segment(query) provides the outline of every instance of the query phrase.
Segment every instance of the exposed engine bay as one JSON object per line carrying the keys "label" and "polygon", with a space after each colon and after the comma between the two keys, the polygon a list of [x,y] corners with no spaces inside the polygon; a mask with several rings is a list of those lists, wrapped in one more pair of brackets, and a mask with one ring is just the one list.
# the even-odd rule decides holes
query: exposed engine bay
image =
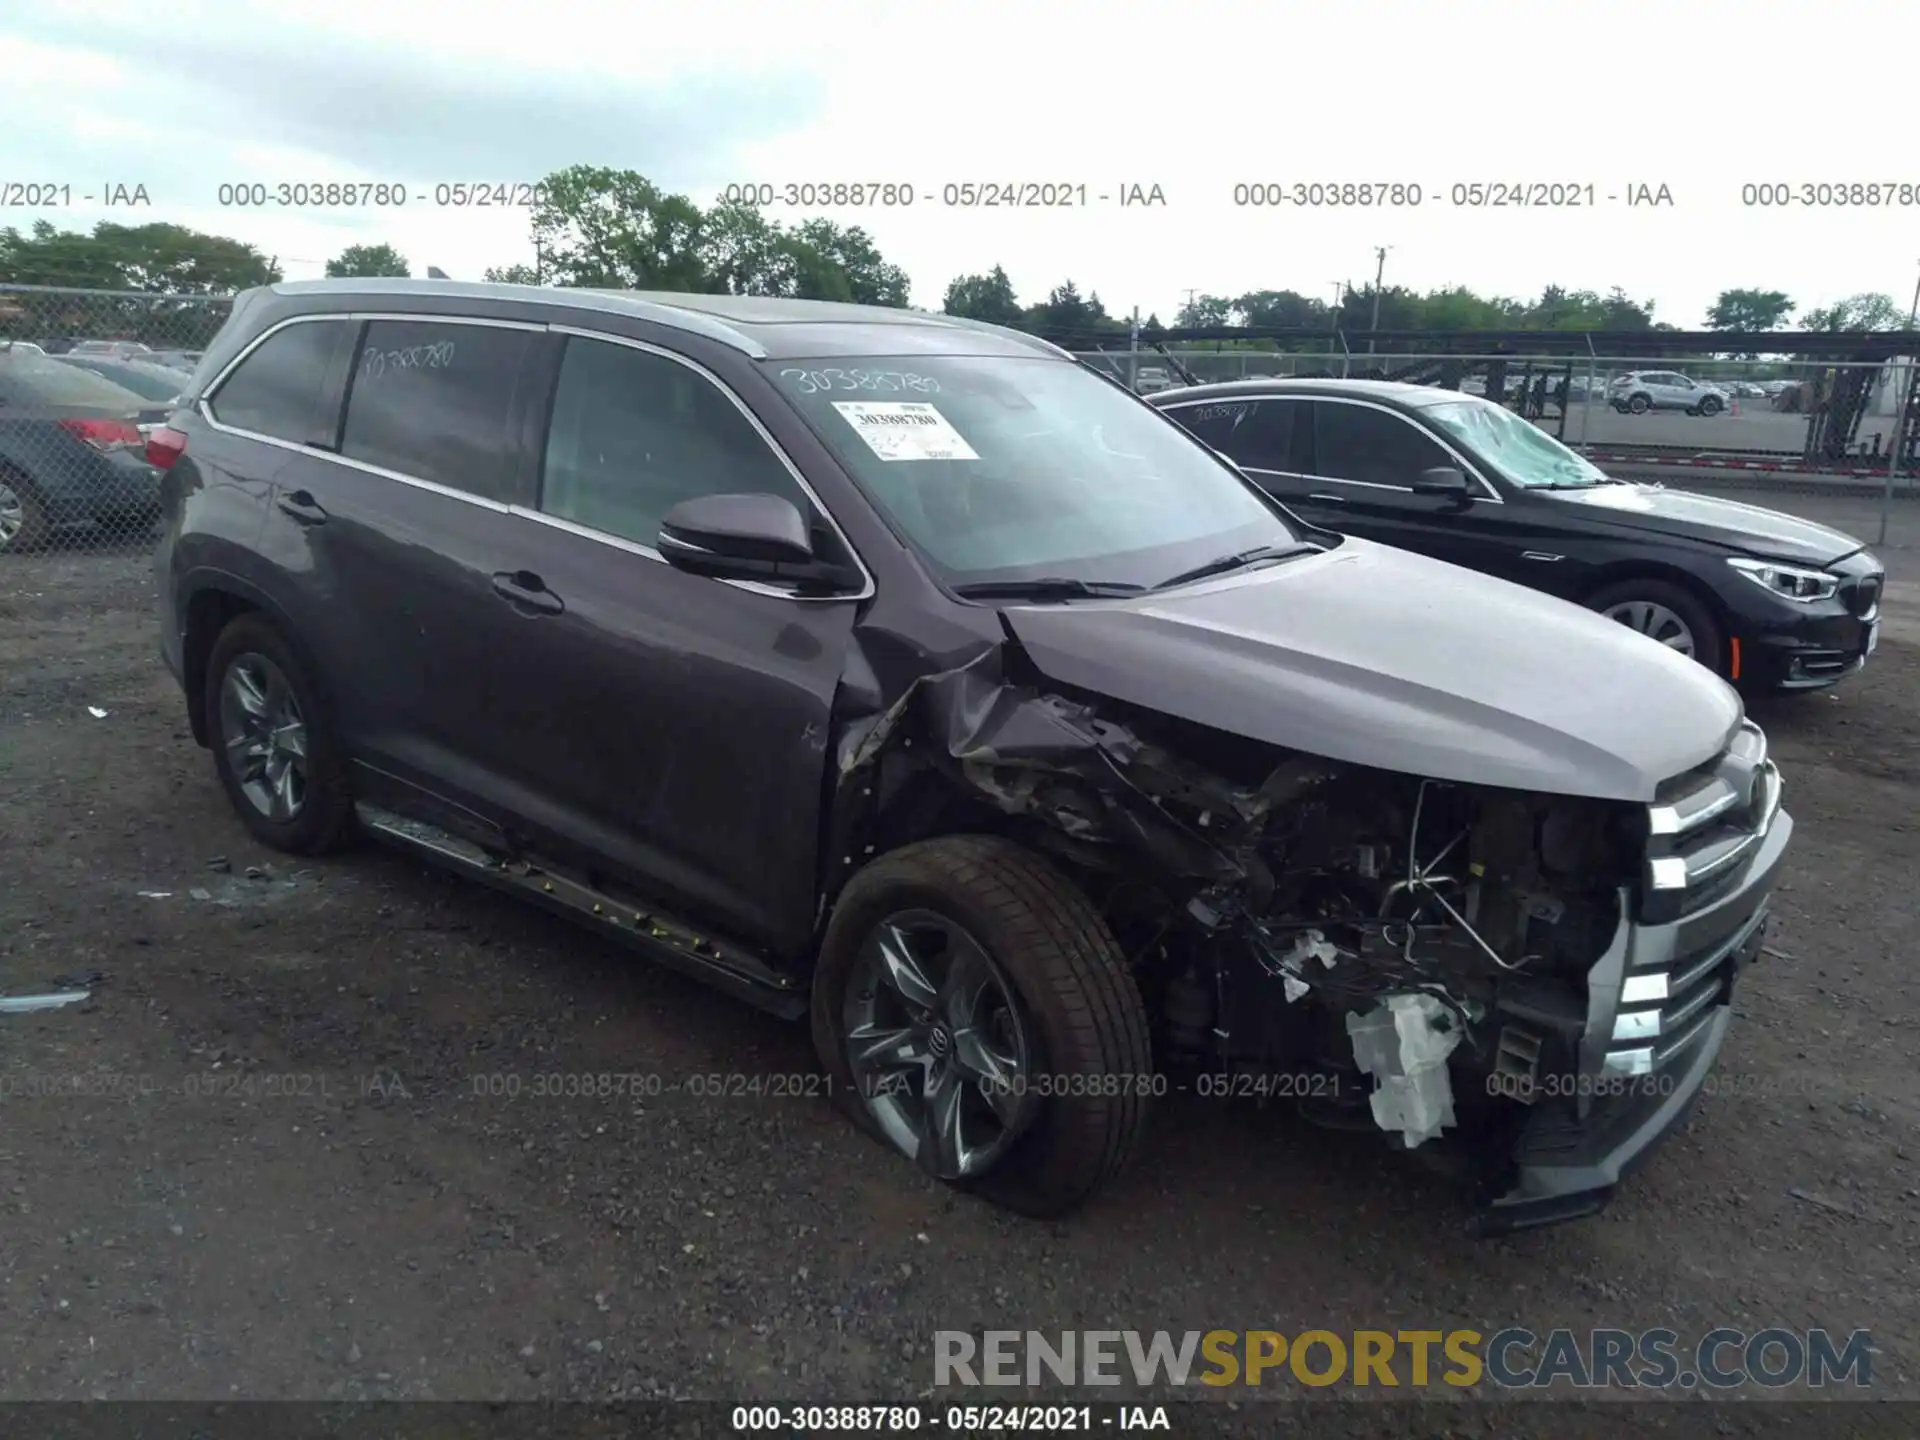
{"label": "exposed engine bay", "polygon": [[[1026,672],[1012,643],[963,668],[924,680],[842,747],[840,813],[884,846],[923,830],[989,822],[1052,854],[1083,883],[1127,952],[1156,1024],[1163,1065],[1253,1078],[1245,1093],[1297,1098],[1308,1116],[1344,1128],[1380,1128],[1409,1150],[1528,1104],[1540,1075],[1575,1073],[1588,1011],[1587,972],[1617,934],[1646,834],[1634,806],[1452,784],[1304,756],[1098,697],[1075,696]],[[1285,1087],[1263,1090],[1260,1077],[1288,1076]]]}

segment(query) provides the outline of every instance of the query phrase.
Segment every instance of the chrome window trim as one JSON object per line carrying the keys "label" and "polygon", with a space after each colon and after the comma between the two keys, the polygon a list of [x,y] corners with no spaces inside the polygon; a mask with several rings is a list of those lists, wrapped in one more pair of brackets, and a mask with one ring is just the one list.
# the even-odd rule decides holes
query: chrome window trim
{"label": "chrome window trim", "polygon": [[707,577],[729,587],[801,603],[857,603],[873,598],[878,585],[861,554],[789,456],[735,392],[709,369],[664,347],[592,329],[563,324],[396,312],[315,312],[288,317],[263,330],[227,363],[194,401],[191,407],[212,430],[341,465],[500,514],[528,519],[663,564],[671,564],[657,549],[532,508],[498,501],[322,448],[220,423],[210,404],[231,373],[268,338],[295,324],[334,321],[353,323],[372,320],[459,324],[574,336],[624,345],[679,363],[713,384],[747,420],[844,545],[862,576],[862,588],[846,595],[802,596],[764,582]]}
{"label": "chrome window trim", "polygon": [[[1481,489],[1474,499],[1504,505],[1504,500],[1478,467],[1466,458],[1447,438],[1416,422],[1393,407],[1356,397],[1318,394],[1266,393],[1241,396],[1226,396],[1182,400],[1155,407],[1164,411],[1202,406],[1277,401],[1343,404],[1385,413],[1441,447]],[[1414,494],[1413,487],[1345,479],[1319,474],[1283,471],[1260,467],[1241,466],[1249,472],[1407,494]]]}

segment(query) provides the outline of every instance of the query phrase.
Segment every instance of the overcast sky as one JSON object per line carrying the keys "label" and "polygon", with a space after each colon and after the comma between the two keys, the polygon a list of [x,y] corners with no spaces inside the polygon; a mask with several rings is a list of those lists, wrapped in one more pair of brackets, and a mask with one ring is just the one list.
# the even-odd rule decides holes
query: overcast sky
{"label": "overcast sky", "polygon": [[[0,13],[0,182],[71,184],[70,210],[0,209],[0,225],[162,219],[250,241],[304,279],[348,244],[384,240],[459,279],[532,256],[522,216],[432,207],[435,183],[529,181],[576,162],[628,168],[707,204],[730,182],[897,181],[918,192],[911,209],[842,211],[912,276],[915,303],[935,307],[954,275],[1004,265],[1024,302],[1069,276],[1121,314],[1136,305],[1169,320],[1187,293],[1289,288],[1330,299],[1335,281],[1368,282],[1384,244],[1387,283],[1528,297],[1550,282],[1655,300],[1657,318],[1692,327],[1723,287],[1782,288],[1808,308],[1863,289],[1892,293],[1905,310],[1920,272],[1920,208],[1764,210],[1741,203],[1746,183],[1920,182],[1905,74],[1885,68],[1908,48],[1903,6],[1884,0],[1803,6],[1626,0],[1577,5],[1385,0],[1123,3],[735,3],[647,6],[624,0],[559,0],[499,9],[416,0],[330,0],[325,6],[221,0],[61,0]],[[400,212],[249,211],[217,204],[223,181],[406,181],[414,196]],[[1411,182],[1424,190],[1420,207],[1356,212],[1236,208],[1236,182]],[[948,182],[1084,183],[1085,209],[956,211],[938,203]],[[1594,185],[1594,208],[1479,211],[1449,204],[1453,185],[1518,180]],[[146,186],[151,209],[105,211],[78,198],[114,184]],[[1096,198],[1133,184],[1162,187],[1165,207],[1125,208]],[[1628,207],[1637,185],[1669,188],[1671,207]]]}

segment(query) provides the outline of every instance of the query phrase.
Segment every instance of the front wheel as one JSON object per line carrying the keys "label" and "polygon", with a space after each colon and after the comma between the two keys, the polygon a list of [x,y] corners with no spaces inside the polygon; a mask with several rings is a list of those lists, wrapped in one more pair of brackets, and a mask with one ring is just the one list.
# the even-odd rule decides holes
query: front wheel
{"label": "front wheel", "polygon": [[1651,579],[1634,579],[1611,585],[1588,598],[1588,607],[1655,640],[1725,676],[1724,646],[1719,626],[1706,606],[1689,592],[1669,582]]}
{"label": "front wheel", "polygon": [[1720,413],[1722,405],[1717,397],[1707,397],[1702,400],[1697,408],[1697,414],[1704,417],[1711,417]]}
{"label": "front wheel", "polygon": [[1144,1006],[1123,957],[1098,912],[1076,886],[1040,855],[995,836],[950,836],[909,845],[875,861],[848,883],[829,926],[813,983],[812,1024],[815,1042],[841,1107],[860,1125],[934,1177],[1030,1216],[1058,1215],[1083,1203],[1126,1164],[1138,1144],[1155,1081]]}

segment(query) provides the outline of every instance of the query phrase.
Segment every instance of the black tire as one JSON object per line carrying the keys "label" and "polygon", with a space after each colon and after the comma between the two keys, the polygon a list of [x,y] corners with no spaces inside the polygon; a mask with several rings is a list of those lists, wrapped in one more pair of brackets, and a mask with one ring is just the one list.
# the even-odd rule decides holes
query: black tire
{"label": "black tire", "polygon": [[1626,406],[1628,413],[1637,414],[1643,414],[1651,409],[1651,398],[1644,394],[1635,394],[1628,399]]}
{"label": "black tire", "polygon": [[[290,854],[315,855],[342,848],[356,837],[348,765],[330,717],[307,665],[276,627],[263,616],[255,613],[238,616],[224,628],[211,650],[206,670],[205,707],[208,741],[221,782],[237,815],[257,839],[274,849]],[[234,662],[249,654],[263,656],[279,669],[297,701],[306,730],[306,780],[304,804],[289,820],[279,821],[262,813],[247,797],[234,770],[223,731],[222,690]]]}
{"label": "black tire", "polygon": [[20,511],[20,526],[11,537],[0,533],[0,554],[27,553],[46,548],[52,533],[42,501],[24,479],[10,471],[0,470],[0,483],[18,503]]}
{"label": "black tire", "polygon": [[840,1107],[868,1134],[887,1143],[859,1091],[845,1050],[843,1012],[847,986],[863,944],[877,924],[902,910],[921,909],[945,916],[978,940],[1014,989],[1035,1037],[1033,1075],[1116,1077],[1116,1094],[1051,1095],[1039,1101],[1030,1123],[989,1173],[953,1183],[1018,1213],[1039,1217],[1061,1215],[1083,1203],[1129,1163],[1144,1131],[1154,1072],[1146,1013],[1139,991],[1106,924],[1082,891],[1044,857],[998,836],[957,835],[918,842],[881,857],[853,877],[834,908],[811,989],[814,1042]]}
{"label": "black tire", "polygon": [[1709,417],[1719,414],[1722,408],[1722,403],[1715,397],[1708,397],[1703,399],[1697,409],[1696,413],[1704,417]]}
{"label": "black tire", "polygon": [[1711,610],[1689,590],[1670,582],[1647,578],[1621,581],[1603,588],[1587,597],[1587,607],[1602,613],[1621,605],[1641,600],[1661,606],[1677,616],[1692,634],[1694,645],[1693,658],[1725,678],[1728,666],[1722,626]]}

